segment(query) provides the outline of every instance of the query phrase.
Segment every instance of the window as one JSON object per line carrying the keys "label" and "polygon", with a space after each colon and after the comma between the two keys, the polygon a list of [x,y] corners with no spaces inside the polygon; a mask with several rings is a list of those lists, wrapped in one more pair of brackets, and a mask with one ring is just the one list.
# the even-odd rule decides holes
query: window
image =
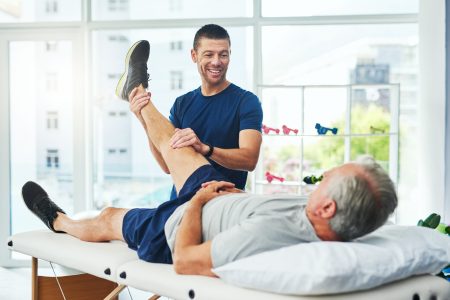
{"label": "window", "polygon": [[46,3],[45,8],[45,12],[48,14],[57,14],[58,12],[58,2],[53,0],[47,0]]}
{"label": "window", "polygon": [[[412,108],[417,106],[418,84],[417,78],[418,70],[418,24],[352,24],[354,25],[286,26],[263,26],[262,33],[263,85],[297,85],[301,83],[305,85],[388,84],[399,84],[401,128],[399,132],[410,133],[400,135],[398,192],[401,199],[410,199],[416,185],[417,175],[416,165],[409,163],[412,157],[416,157],[418,145],[414,134],[417,130],[417,110]],[[304,117],[310,119],[304,124],[314,124],[325,115],[338,112],[332,104],[345,100],[350,96],[356,101],[378,102],[381,107],[397,96],[392,91],[381,88],[356,88],[350,94],[342,94],[338,91],[313,97],[306,93],[319,93],[319,89],[306,90],[303,96],[323,103],[309,112],[305,106]],[[292,103],[284,98],[276,97],[284,105],[273,106],[265,108],[264,121],[270,120],[272,115],[288,116],[292,111]],[[378,141],[362,139],[352,139],[353,146],[366,144],[367,149],[378,143],[386,143],[387,139]],[[400,219],[407,218],[410,212],[401,212],[397,215]],[[293,99],[300,99],[302,94],[288,96]],[[385,150],[379,157],[387,157]],[[308,153],[304,151],[303,158],[307,157]],[[355,159],[353,154],[346,159]],[[340,161],[335,161],[329,164],[330,166]],[[312,126],[310,134],[314,132]]]}
{"label": "window", "polygon": [[58,150],[54,149],[47,149],[46,164],[47,168],[59,168],[59,154]]}
{"label": "window", "polygon": [[116,42],[127,43],[129,42],[127,37],[122,35],[112,35],[108,37],[108,40],[112,42]]}
{"label": "window", "polygon": [[170,74],[170,89],[173,90],[179,90],[183,89],[183,75],[181,71],[171,71]]}
{"label": "window", "polygon": [[114,0],[98,0],[91,1],[92,17],[94,21],[115,20],[140,20],[177,19],[189,19],[202,18],[209,19],[233,17],[235,18],[244,17],[251,17],[253,13],[253,0],[229,0],[225,2],[218,0],[172,0],[162,1],[158,0],[138,1]]}
{"label": "window", "polygon": [[[1,101],[9,101],[10,139],[9,143],[10,153],[10,195],[5,195],[6,199],[11,199],[10,204],[11,222],[10,235],[22,231],[46,228],[36,219],[30,218],[29,212],[22,202],[16,200],[21,198],[21,188],[26,181],[30,180],[35,181],[45,187],[48,193],[58,198],[58,202],[69,214],[73,213],[74,201],[73,175],[74,171],[73,139],[74,135],[74,118],[73,99],[74,95],[73,52],[73,40],[52,40],[31,41],[23,40],[10,42],[8,56],[10,69],[9,86],[9,98]],[[58,55],[43,55],[46,51],[48,45],[55,45],[58,49]],[[58,89],[48,95],[47,87],[54,90],[55,82],[65,87],[62,94]],[[54,102],[55,97],[58,101]]]}
{"label": "window", "polygon": [[107,75],[108,79],[115,80],[116,80],[120,79],[122,74],[116,73],[114,74],[109,74]]}
{"label": "window", "polygon": [[169,0],[169,10],[172,12],[178,12],[182,11],[182,0]]}
{"label": "window", "polygon": [[69,1],[63,0],[4,0],[0,2],[0,23],[18,23],[41,22],[56,22],[77,21],[81,21],[81,4],[83,0],[73,0]]}
{"label": "window", "polygon": [[52,42],[48,41],[50,42],[46,42],[46,51],[49,52],[56,52],[57,50],[57,42]]}
{"label": "window", "polygon": [[121,116],[119,117],[124,117],[128,116],[128,112],[124,111],[117,112],[115,111],[111,111],[107,113],[109,114],[108,115],[112,117]]}
{"label": "window", "polygon": [[46,92],[50,93],[52,92],[56,92],[58,89],[58,76],[56,73],[52,72],[48,72],[46,75]]}
{"label": "window", "polygon": [[[196,67],[190,59],[190,49],[182,46],[191,44],[198,26],[190,28],[115,30],[95,30],[92,35],[93,69],[92,93],[96,101],[92,101],[94,146],[93,161],[95,171],[93,175],[95,207],[101,208],[112,203],[117,206],[126,207],[140,206],[151,207],[169,198],[172,185],[171,177],[163,172],[150,153],[146,136],[142,126],[135,116],[129,110],[129,103],[118,99],[113,94],[118,79],[114,80],[108,78],[107,74],[122,74],[124,66],[123,60],[129,48],[135,41],[145,39],[151,42],[151,50],[148,65],[151,80],[149,86],[153,96],[154,103],[164,116],[168,116],[174,100],[179,96],[198,87],[200,83],[200,78]],[[244,88],[252,89],[253,83],[253,30],[249,27],[231,27],[227,30],[235,42],[228,74],[229,78],[233,78],[233,82]],[[126,38],[129,42],[111,45],[110,36],[121,36]],[[174,51],[170,51],[170,47],[175,47]]]}
{"label": "window", "polygon": [[178,51],[183,50],[183,41],[171,41],[170,44],[170,50],[173,51]]}
{"label": "window", "polygon": [[47,129],[58,129],[58,113],[56,112],[47,112]]}
{"label": "window", "polygon": [[108,0],[108,10],[112,12],[119,11],[124,11],[128,10],[128,0]]}
{"label": "window", "polygon": [[[9,102],[0,119],[10,121],[10,133],[0,136],[0,144],[9,146],[11,164],[1,178],[12,178],[8,198],[20,199],[20,188],[25,180],[35,180],[49,188],[49,194],[57,195],[59,204],[70,214],[77,199],[77,207],[84,207],[87,199],[94,209],[114,204],[122,207],[155,206],[169,197],[172,181],[159,167],[149,152],[147,140],[141,124],[129,110],[129,103],[118,99],[113,93],[124,68],[124,58],[130,46],[137,40],[148,39],[152,45],[148,63],[154,104],[167,117],[175,98],[200,86],[199,74],[189,55],[193,37],[199,26],[199,19],[223,21],[232,39],[232,55],[227,77],[234,83],[257,94],[263,102],[265,123],[269,126],[287,125],[314,135],[313,125],[320,117],[325,125],[341,122],[343,112],[333,107],[346,104],[349,98],[363,107],[377,106],[375,113],[387,113],[388,104],[399,96],[401,124],[398,191],[404,207],[410,206],[408,200],[414,198],[417,184],[417,154],[418,141],[414,139],[418,126],[418,0],[338,0],[334,1],[282,0],[180,0],[159,1],[101,0],[90,1],[77,0],[14,0],[4,1],[0,11],[0,23],[9,23],[2,31],[0,41],[9,47],[7,58],[9,68],[0,68],[9,86]],[[301,180],[300,170],[314,172],[355,157],[360,152],[344,151],[352,147],[378,153],[379,157],[386,157],[386,148],[375,151],[374,144],[387,144],[385,136],[368,139],[364,136],[349,140],[344,137],[328,138],[319,151],[314,151],[316,137],[308,137],[300,141],[293,137],[265,136],[260,160],[277,175],[285,174],[290,182]],[[29,213],[16,201],[11,201],[11,233],[44,227],[40,222],[23,223]],[[398,220],[410,224],[418,215],[410,208],[402,208]],[[81,165],[92,165],[91,180],[85,181],[83,172],[73,170]],[[359,123],[351,121],[339,130],[363,133]],[[8,42],[3,32],[10,36],[16,34],[15,22],[20,33],[28,33],[29,40],[21,38]],[[353,89],[307,89],[315,85],[353,86]],[[250,175],[248,186],[254,189],[264,177]],[[88,36],[90,48],[78,47],[78,37]],[[73,173],[87,190],[74,189]],[[56,28],[40,27],[39,22],[56,22]],[[391,89],[372,85],[399,85],[398,94]],[[297,192],[297,185],[284,185],[284,191]],[[89,74],[89,89],[84,89],[82,78]],[[340,149],[332,155],[325,155],[324,149]],[[92,14],[82,15],[82,4],[90,5],[83,10]],[[276,190],[274,186],[264,188],[263,193]],[[78,128],[89,130],[87,135],[80,134]],[[74,145],[74,140],[83,140],[82,146]],[[268,87],[291,85],[286,89]],[[72,76],[77,68],[81,69],[77,76]],[[254,3],[261,10],[254,13]],[[390,168],[388,158],[383,166]],[[28,89],[24,94],[24,79]]]}
{"label": "window", "polygon": [[348,15],[365,15],[388,14],[418,13],[419,0],[380,0],[376,1],[370,0],[361,0],[357,1],[351,0],[332,0],[334,1],[320,0],[313,1],[307,0],[262,0],[262,15],[265,17],[277,17],[300,16],[315,16]]}

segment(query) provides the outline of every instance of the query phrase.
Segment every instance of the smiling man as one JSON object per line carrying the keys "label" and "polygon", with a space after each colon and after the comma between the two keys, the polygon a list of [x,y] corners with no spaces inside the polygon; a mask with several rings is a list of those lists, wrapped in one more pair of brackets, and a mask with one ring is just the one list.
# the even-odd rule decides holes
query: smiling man
{"label": "smiling man", "polygon": [[[191,55],[192,61],[196,64],[201,80],[201,86],[177,98],[170,112],[170,120],[176,129],[171,141],[171,147],[175,149],[186,147],[191,147],[206,158],[217,171],[226,177],[240,189],[244,189],[248,172],[254,170],[258,159],[262,140],[261,131],[263,114],[260,101],[256,95],[239,87],[227,80],[227,71],[230,63],[231,45],[229,34],[223,27],[213,24],[209,24],[200,28],[195,35]],[[123,93],[125,87],[121,86],[116,92],[123,98],[130,101],[130,108],[146,128],[141,113],[142,108],[148,104],[150,94],[145,90],[148,86],[146,81],[132,97],[126,98],[127,93]],[[166,173],[170,172],[160,153],[149,139],[150,148],[159,165]],[[132,51],[137,52],[135,47],[149,47],[148,42],[140,41],[138,45],[133,46]],[[180,191],[172,190],[171,199],[175,199]],[[148,55],[140,55],[146,61]]]}

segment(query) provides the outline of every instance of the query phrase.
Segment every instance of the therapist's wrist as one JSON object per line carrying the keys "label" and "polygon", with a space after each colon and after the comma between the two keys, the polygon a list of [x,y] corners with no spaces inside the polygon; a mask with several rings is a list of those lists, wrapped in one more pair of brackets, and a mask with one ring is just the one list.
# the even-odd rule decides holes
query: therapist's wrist
{"label": "therapist's wrist", "polygon": [[204,155],[207,159],[208,158],[213,154],[214,148],[213,146],[207,143],[205,143],[205,147],[206,146],[204,151],[203,153],[203,157]]}

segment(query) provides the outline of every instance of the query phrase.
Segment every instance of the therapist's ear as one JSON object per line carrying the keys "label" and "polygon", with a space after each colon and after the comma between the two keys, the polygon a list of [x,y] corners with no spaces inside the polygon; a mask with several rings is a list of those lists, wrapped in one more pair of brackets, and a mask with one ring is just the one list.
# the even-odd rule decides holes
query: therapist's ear
{"label": "therapist's ear", "polygon": [[197,54],[195,50],[193,49],[191,49],[191,58],[194,63],[197,63]]}

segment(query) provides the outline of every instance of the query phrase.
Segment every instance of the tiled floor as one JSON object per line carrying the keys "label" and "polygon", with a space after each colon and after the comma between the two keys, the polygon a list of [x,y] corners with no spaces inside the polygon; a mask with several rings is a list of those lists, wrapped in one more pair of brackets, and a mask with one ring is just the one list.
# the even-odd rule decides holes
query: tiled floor
{"label": "tiled floor", "polygon": [[[12,269],[0,268],[0,300],[22,300],[31,299],[31,268],[14,268]],[[147,300],[152,294],[131,288],[130,289],[131,298],[127,290],[122,291],[119,298],[121,300]],[[39,273],[44,275],[48,275],[52,274],[52,270],[49,268],[40,268]],[[159,298],[163,300],[168,298]]]}

